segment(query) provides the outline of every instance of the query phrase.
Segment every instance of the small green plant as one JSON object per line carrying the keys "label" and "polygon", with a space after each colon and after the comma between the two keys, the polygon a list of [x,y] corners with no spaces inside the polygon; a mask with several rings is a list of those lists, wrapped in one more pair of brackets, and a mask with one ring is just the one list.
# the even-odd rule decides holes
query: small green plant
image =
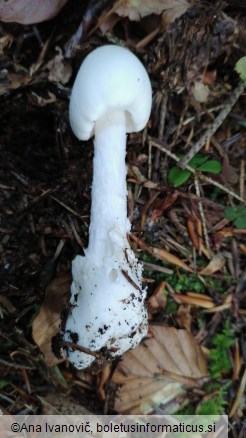
{"label": "small green plant", "polygon": [[201,404],[198,409],[198,415],[220,415],[223,413],[226,406],[227,405],[226,396],[227,389],[230,383],[229,381],[229,383],[220,388],[215,384],[209,391],[211,392],[217,389],[219,390],[210,398],[201,403]]}
{"label": "small green plant", "polygon": [[237,228],[241,229],[242,228],[246,228],[246,208],[245,206],[231,207],[229,206],[225,208],[224,212],[225,218],[233,222],[236,227]]}
{"label": "small green plant", "polygon": [[167,301],[164,311],[166,315],[172,315],[177,313],[178,306],[173,300],[168,297],[167,296]]}
{"label": "small green plant", "polygon": [[241,58],[240,58],[236,64],[235,69],[239,75],[241,79],[245,82],[246,82],[246,56],[245,56]]}
{"label": "small green plant", "polygon": [[229,318],[225,322],[224,327],[222,333],[216,334],[213,339],[212,342],[213,347],[210,351],[210,364],[209,368],[210,374],[213,378],[220,378],[224,374],[231,370],[231,364],[230,360],[228,356],[228,349],[234,344],[231,327]]}
{"label": "small green plant", "polygon": [[175,415],[194,415],[196,414],[196,410],[194,405],[192,403],[188,403],[188,404],[178,411]]}
{"label": "small green plant", "polygon": [[1,389],[8,385],[10,383],[6,380],[2,379],[0,379],[0,389]]}
{"label": "small green plant", "polygon": [[[198,154],[192,158],[188,164],[192,169],[197,170],[203,172],[207,172],[215,174],[220,174],[222,167],[220,161],[210,159],[208,156],[205,156]],[[191,176],[191,172],[186,169],[182,169],[177,166],[173,166],[168,173],[168,180],[171,185],[175,187],[178,187],[185,183]]]}

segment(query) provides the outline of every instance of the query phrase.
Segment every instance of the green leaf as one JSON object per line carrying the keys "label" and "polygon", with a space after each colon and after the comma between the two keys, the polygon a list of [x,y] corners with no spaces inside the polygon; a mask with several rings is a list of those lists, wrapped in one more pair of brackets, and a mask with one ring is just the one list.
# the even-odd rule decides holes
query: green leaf
{"label": "green leaf", "polygon": [[233,222],[236,227],[240,229],[242,228],[246,228],[246,207],[242,206],[236,207],[231,207],[229,206],[225,208],[224,213],[225,217],[229,220]]}
{"label": "green leaf", "polygon": [[[210,173],[217,174],[221,172],[222,167],[220,162],[216,160],[210,160],[208,156],[198,154],[190,160],[188,164],[192,169]],[[184,170],[176,166],[173,166],[168,173],[168,180],[171,185],[175,187],[178,187],[185,183],[189,178],[191,174],[190,170],[184,169]]]}
{"label": "green leaf", "polygon": [[198,154],[192,158],[189,162],[188,165],[194,169],[196,169],[204,163],[206,163],[209,159],[209,157],[207,156],[205,156]]}
{"label": "green leaf", "polygon": [[0,379],[0,389],[1,389],[8,385],[9,383],[9,382],[3,379]]}
{"label": "green leaf", "polygon": [[213,346],[210,351],[210,364],[209,368],[211,376],[214,378],[219,378],[224,374],[230,371],[232,366],[229,357],[228,353],[228,349],[233,346],[234,342],[233,338],[233,334],[231,328],[230,320],[226,319],[224,323],[224,327],[222,333],[216,334],[212,340]]}
{"label": "green leaf", "polygon": [[183,170],[177,167],[177,166],[173,166],[168,173],[168,179],[169,183],[175,187],[178,187],[185,183],[189,178],[191,174],[192,173],[187,170]]}
{"label": "green leaf", "polygon": [[208,160],[208,161],[204,163],[198,167],[198,170],[200,170],[204,172],[209,172],[214,174],[218,174],[221,172],[222,168],[222,166],[220,162],[216,160]]}
{"label": "green leaf", "polygon": [[239,229],[246,228],[246,213],[243,215],[242,215],[236,219],[234,223],[237,228]]}
{"label": "green leaf", "polygon": [[224,214],[226,218],[227,219],[231,221],[234,221],[237,217],[239,213],[238,214],[237,208],[230,207],[226,207],[224,210]]}
{"label": "green leaf", "polygon": [[239,75],[241,79],[245,82],[246,82],[246,56],[245,56],[241,58],[240,58],[236,64],[235,69]]}

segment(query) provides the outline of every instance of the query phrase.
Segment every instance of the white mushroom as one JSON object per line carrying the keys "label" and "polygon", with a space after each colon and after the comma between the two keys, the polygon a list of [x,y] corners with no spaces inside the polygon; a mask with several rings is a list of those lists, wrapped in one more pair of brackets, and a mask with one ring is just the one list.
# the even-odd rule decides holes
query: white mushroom
{"label": "white mushroom", "polygon": [[[86,57],[78,73],[72,92],[70,103],[70,122],[75,135],[82,140],[87,140],[95,134],[93,172],[91,219],[89,231],[89,244],[84,256],[76,256],[72,266],[73,282],[71,287],[70,310],[64,334],[64,341],[74,343],[93,352],[99,352],[113,358],[136,346],[147,333],[147,312],[144,304],[146,289],[142,287],[142,266],[137,260],[127,240],[127,235],[130,230],[130,223],[127,216],[126,166],[125,162],[126,146],[126,133],[138,131],[144,128],[148,120],[151,109],[151,86],[147,72],[137,57],[125,48],[110,45],[97,48]],[[67,353],[70,362],[78,369],[89,367],[96,358],[92,355],[69,347]]]}

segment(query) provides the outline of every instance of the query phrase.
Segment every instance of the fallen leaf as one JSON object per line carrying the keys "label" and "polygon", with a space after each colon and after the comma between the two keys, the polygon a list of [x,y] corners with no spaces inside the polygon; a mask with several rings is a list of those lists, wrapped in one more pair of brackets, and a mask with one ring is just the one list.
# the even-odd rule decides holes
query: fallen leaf
{"label": "fallen leaf", "polygon": [[14,39],[14,37],[13,36],[9,34],[6,34],[2,37],[0,37],[0,54],[2,55],[4,51],[5,47],[9,47],[11,46]]}
{"label": "fallen leaf", "polygon": [[224,266],[225,264],[225,260],[222,254],[220,253],[219,253],[215,255],[209,263],[199,274],[202,275],[207,275],[209,276],[216,272],[221,270]]}
{"label": "fallen leaf", "polygon": [[172,296],[175,300],[176,302],[181,303],[186,303],[186,304],[199,306],[206,309],[210,308],[214,308],[215,304],[211,298],[203,294],[199,294],[190,292],[187,292],[187,294],[183,295],[179,293],[172,294]]}
{"label": "fallen leaf", "polygon": [[204,103],[207,101],[209,94],[209,90],[208,86],[203,84],[202,82],[196,81],[193,86],[192,91],[193,94],[196,101],[200,103]]}
{"label": "fallen leaf", "polygon": [[178,327],[186,330],[189,332],[191,331],[192,319],[191,310],[191,306],[189,305],[184,305],[180,304],[178,308],[177,313],[175,316],[175,320],[178,325]]}
{"label": "fallen leaf", "polygon": [[100,400],[105,400],[106,398],[105,388],[108,382],[112,372],[112,365],[110,364],[106,364],[106,365],[102,371],[102,372],[97,375],[97,393],[99,397]]}
{"label": "fallen leaf", "polygon": [[155,29],[150,30],[140,43],[136,44],[138,48],[143,47],[151,41],[158,33],[163,26],[165,28],[177,18],[184,14],[191,5],[187,0],[116,0],[112,7],[99,21],[98,26],[103,34],[111,30],[119,20],[119,17],[127,17],[132,21],[138,21],[143,18],[150,16],[159,18],[157,23],[156,21]]}
{"label": "fallen leaf", "polygon": [[176,191],[170,195],[167,195],[165,199],[162,199],[157,202],[154,208],[154,210],[151,216],[150,220],[151,222],[156,220],[158,217],[162,215],[164,211],[171,207],[176,200],[178,196],[178,192]]}
{"label": "fallen leaf", "polygon": [[246,244],[240,244],[239,247],[242,252],[246,255]]}
{"label": "fallen leaf", "polygon": [[114,12],[116,12],[119,16],[126,17],[133,21],[137,21],[146,16],[153,14],[160,15],[163,11],[167,11],[168,17],[169,22],[173,22],[177,18],[186,12],[191,5],[187,0],[125,0],[118,5]]}
{"label": "fallen leaf", "polygon": [[51,347],[51,339],[59,332],[61,321],[61,314],[68,300],[71,282],[71,275],[66,273],[61,275],[52,281],[47,288],[45,294],[45,300],[40,309],[39,313],[33,322],[32,329],[33,329],[32,334],[34,340],[44,355],[47,366],[51,367],[61,362],[54,354]]}
{"label": "fallen leaf", "polygon": [[162,17],[162,21],[164,28],[175,21],[178,18],[185,14],[187,10],[191,7],[191,3],[185,0],[166,0],[166,9],[163,13]]}
{"label": "fallen leaf", "polygon": [[[231,407],[229,414],[229,418],[233,417],[236,414],[237,410],[239,415],[240,415],[240,411],[241,413],[245,406],[245,402],[246,382],[246,369],[245,369],[242,376],[240,380],[240,382],[236,395]],[[246,61],[246,56],[245,59]]]}
{"label": "fallen leaf", "polygon": [[180,259],[166,250],[161,248],[152,247],[147,245],[133,234],[131,234],[131,238],[136,242],[139,247],[147,252],[151,255],[155,257],[160,260],[164,260],[181,268],[182,268],[187,271],[192,272],[194,271]]}
{"label": "fallen leaf", "polygon": [[157,258],[161,260],[164,260],[181,268],[187,271],[192,272],[192,269],[188,266],[180,259],[166,250],[161,248],[151,247],[150,247],[152,254]]}
{"label": "fallen leaf", "polygon": [[223,160],[221,176],[222,177],[224,182],[227,183],[234,185],[235,184],[238,182],[238,174],[236,169],[232,166],[231,166],[227,155],[224,155]]}
{"label": "fallen leaf", "polygon": [[31,93],[31,96],[35,99],[31,99],[35,102],[32,102],[38,106],[43,107],[45,106],[53,103],[56,102],[57,99],[55,95],[49,91],[48,90],[48,94],[49,98],[46,98],[46,99],[38,95],[34,92]]}
{"label": "fallen leaf", "polygon": [[202,225],[201,221],[193,210],[187,219],[187,230],[190,237],[195,248],[199,251],[201,250],[202,238]]}
{"label": "fallen leaf", "polygon": [[6,93],[10,90],[15,90],[30,83],[32,79],[30,76],[25,70],[21,68],[19,70],[18,66],[15,66],[17,71],[16,73],[10,72],[9,73],[6,69],[2,74],[0,80],[0,95],[2,95]]}
{"label": "fallen leaf", "polygon": [[207,70],[204,74],[202,78],[202,80],[203,84],[207,85],[211,85],[215,82],[217,75],[217,70]]}
{"label": "fallen leaf", "polygon": [[131,414],[143,414],[166,413],[171,414],[177,411],[183,405],[187,402],[186,389],[193,386],[199,386],[207,375],[207,368],[204,354],[191,333],[184,330],[178,330],[173,327],[155,326],[151,326],[149,332],[150,338],[136,348],[124,354],[115,371],[112,377],[112,382],[116,384],[117,390],[114,402],[114,408],[118,413]]}
{"label": "fallen leaf", "polygon": [[56,83],[60,83],[64,85],[70,80],[72,73],[72,68],[70,64],[69,65],[69,61],[65,60],[60,47],[56,47],[57,55],[50,61],[46,64],[45,69],[46,67],[49,71],[48,79],[52,82]]}
{"label": "fallen leaf", "polygon": [[102,19],[102,21],[99,25],[100,30],[102,34],[103,35],[104,35],[108,32],[112,32],[112,30],[117,23],[121,18],[120,19],[119,15],[112,13],[114,14],[112,14],[108,16],[104,18],[106,19]]}
{"label": "fallen leaf", "polygon": [[7,0],[0,0],[0,20],[6,22],[17,22],[23,24],[29,24],[38,23],[53,18],[61,9],[65,4],[67,0]]}
{"label": "fallen leaf", "polygon": [[167,299],[166,298],[165,294],[164,296],[165,288],[165,282],[163,281],[162,280],[158,286],[157,286],[152,294],[148,300],[148,309],[150,313],[154,313],[160,311],[160,310],[165,308]]}
{"label": "fallen leaf", "polygon": [[231,295],[227,295],[223,303],[223,304],[204,310],[204,313],[216,313],[221,312],[232,307],[232,295],[230,294]]}

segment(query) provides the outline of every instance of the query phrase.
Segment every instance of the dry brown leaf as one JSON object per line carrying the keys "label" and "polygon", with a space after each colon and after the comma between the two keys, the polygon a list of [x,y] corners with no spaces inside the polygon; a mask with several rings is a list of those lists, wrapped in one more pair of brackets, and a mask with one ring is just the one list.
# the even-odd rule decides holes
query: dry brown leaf
{"label": "dry brown leaf", "polygon": [[182,295],[178,293],[174,294],[172,294],[172,297],[179,303],[185,303],[187,304],[199,306],[208,309],[208,308],[212,308],[215,306],[213,300],[209,297],[205,295],[189,292],[185,295]]}
{"label": "dry brown leaf", "polygon": [[205,358],[200,347],[195,340],[191,333],[171,327],[155,326],[150,326],[150,338],[136,348],[124,354],[113,375],[112,380],[118,388],[115,398],[114,404],[114,408],[118,413],[133,414],[168,413],[170,414],[176,412],[185,402],[186,386],[198,386],[202,379],[207,376],[207,370]]}
{"label": "dry brown leaf", "polygon": [[166,196],[165,198],[158,201],[157,202],[155,205],[153,212],[150,218],[150,222],[153,222],[160,216],[164,213],[164,211],[171,207],[175,202],[176,201],[179,194],[178,191],[175,191],[175,192],[171,194]]}
{"label": "dry brown leaf", "polygon": [[133,234],[131,234],[131,238],[136,242],[139,247],[158,259],[160,260],[164,260],[185,270],[190,272],[194,271],[180,259],[166,250],[161,248],[152,247],[147,245]]}
{"label": "dry brown leaf", "polygon": [[164,296],[165,288],[165,283],[163,280],[155,289],[154,291],[148,300],[148,309],[150,313],[154,313],[161,310],[165,308],[167,299],[166,298],[165,294]]}
{"label": "dry brown leaf", "polygon": [[65,60],[60,47],[56,47],[57,55],[52,60],[47,63],[45,67],[49,70],[49,74],[48,78],[51,82],[60,83],[64,85],[70,80],[72,73],[72,68],[70,64],[69,65],[69,61]]}
{"label": "dry brown leaf", "polygon": [[216,272],[221,270],[224,266],[225,264],[225,260],[222,254],[221,253],[217,253],[219,254],[216,254],[205,268],[201,271],[200,270],[200,275],[207,275],[209,276]]}
{"label": "dry brown leaf", "polygon": [[162,248],[150,247],[152,253],[157,259],[164,260],[181,268],[182,268],[187,271],[192,272],[192,269],[188,266],[180,259],[174,255]]}
{"label": "dry brown leaf", "polygon": [[201,229],[201,222],[194,212],[192,212],[190,216],[187,220],[187,230],[193,244],[195,248],[199,251],[201,250],[202,239],[201,238],[202,234]]}
{"label": "dry brown leaf", "polygon": [[211,85],[215,82],[217,75],[217,70],[207,70],[204,74],[202,78],[202,82],[206,85]]}
{"label": "dry brown leaf", "polygon": [[38,23],[53,18],[61,9],[65,4],[67,0],[7,0],[0,0],[0,20],[6,22],[17,22],[23,24],[29,24]]}
{"label": "dry brown leaf", "polygon": [[13,35],[7,34],[6,34],[2,37],[0,37],[0,54],[2,55],[4,51],[5,47],[9,47],[11,46],[14,39]]}
{"label": "dry brown leaf", "polygon": [[105,387],[107,383],[108,382],[112,372],[112,366],[108,364],[104,367],[104,368],[101,373],[97,375],[97,393],[100,400],[105,400],[106,398]]}
{"label": "dry brown leaf", "polygon": [[227,155],[225,154],[223,157],[222,170],[221,174],[220,174],[224,182],[230,184],[235,185],[238,181],[239,177],[238,172],[238,170],[230,164],[229,160]]}
{"label": "dry brown leaf", "polygon": [[153,14],[160,15],[163,11],[167,11],[166,12],[165,22],[167,19],[169,23],[173,22],[177,18],[186,12],[191,5],[187,0],[126,0],[121,2],[115,11],[118,15],[124,17],[129,17],[129,19],[133,21],[137,21],[146,16]]}
{"label": "dry brown leaf", "polygon": [[57,359],[51,348],[51,340],[58,332],[60,327],[62,310],[64,309],[67,302],[70,290],[71,280],[71,275],[66,273],[61,275],[52,281],[46,290],[44,302],[40,309],[38,316],[34,319],[32,329],[33,327],[33,338],[36,343],[44,355],[47,366],[51,367],[62,361]]}
{"label": "dry brown leaf", "polygon": [[178,325],[178,327],[186,330],[189,332],[191,331],[192,319],[191,310],[191,306],[189,305],[185,305],[181,304],[178,308],[177,313],[175,316],[175,320]]}
{"label": "dry brown leaf", "polygon": [[1,77],[0,86],[0,95],[2,95],[6,93],[10,90],[14,90],[19,88],[28,84],[32,79],[29,75],[24,69],[20,69],[17,73],[7,72],[9,71],[4,72],[2,79]]}
{"label": "dry brown leaf", "polygon": [[246,235],[246,227],[245,229],[225,228],[221,230],[216,234],[220,237],[225,238],[231,237],[235,235]]}
{"label": "dry brown leaf", "polygon": [[218,305],[220,306],[215,306],[211,308],[204,310],[204,313],[214,313],[221,312],[232,307],[232,303],[233,299],[231,294],[229,295],[227,295],[223,303],[224,304]]}
{"label": "dry brown leaf", "polygon": [[48,90],[48,94],[49,98],[46,98],[46,99],[38,95],[34,92],[31,93],[32,101],[34,102],[31,102],[35,104],[38,106],[43,107],[45,106],[53,103],[56,102],[57,98],[54,94],[49,91]]}

